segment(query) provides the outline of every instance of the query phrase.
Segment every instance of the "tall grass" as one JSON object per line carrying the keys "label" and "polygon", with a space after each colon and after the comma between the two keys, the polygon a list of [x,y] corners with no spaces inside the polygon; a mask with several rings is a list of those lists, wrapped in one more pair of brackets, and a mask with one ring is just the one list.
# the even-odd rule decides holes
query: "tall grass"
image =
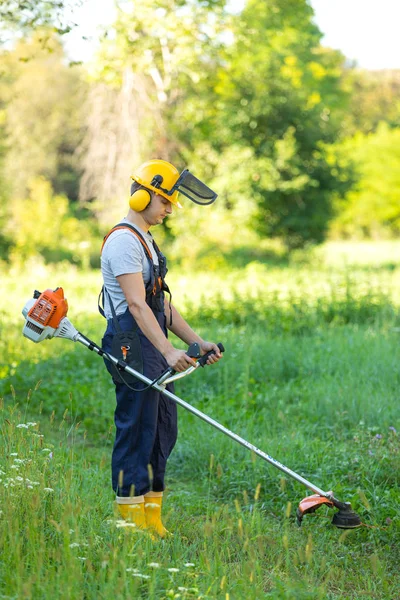
{"label": "tall grass", "polygon": [[349,267],[349,263],[331,266],[339,251],[335,246],[335,257],[300,258],[289,264],[255,263],[242,269],[172,275],[174,295],[191,323],[205,336],[225,344],[227,354],[218,366],[198,371],[178,384],[176,393],[324,489],[333,489],[339,498],[350,501],[366,526],[354,531],[342,532],[328,525],[333,513],[321,508],[319,516],[307,515],[300,530],[295,526],[295,507],[307,490],[180,408],[180,437],[169,464],[165,519],[174,538],[156,543],[119,526],[114,515],[109,463],[112,445],[114,393],[101,361],[83,348],[61,339],[35,345],[21,337],[22,318],[18,313],[33,289],[63,285],[70,302],[70,318],[82,332],[99,341],[104,326],[94,307],[99,274],[65,269],[63,273],[48,270],[26,273],[23,280],[12,273],[4,278],[9,301],[1,306],[0,423],[2,441],[0,471],[0,594],[6,598],[124,598],[319,599],[400,598],[398,533],[399,529],[399,344],[400,266],[384,257],[380,263]]}

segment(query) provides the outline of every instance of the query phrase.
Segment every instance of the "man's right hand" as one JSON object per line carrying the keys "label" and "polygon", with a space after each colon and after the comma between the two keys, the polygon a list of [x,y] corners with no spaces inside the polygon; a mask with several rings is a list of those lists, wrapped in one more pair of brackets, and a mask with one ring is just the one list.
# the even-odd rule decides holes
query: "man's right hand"
{"label": "man's right hand", "polygon": [[166,352],[164,356],[169,366],[177,372],[182,372],[191,366],[196,366],[196,362],[185,353],[185,351],[172,348]]}

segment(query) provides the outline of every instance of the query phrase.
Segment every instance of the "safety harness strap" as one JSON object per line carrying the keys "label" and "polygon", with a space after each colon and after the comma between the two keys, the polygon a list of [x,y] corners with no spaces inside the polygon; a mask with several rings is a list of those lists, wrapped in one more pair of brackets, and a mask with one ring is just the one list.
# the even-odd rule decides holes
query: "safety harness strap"
{"label": "safety harness strap", "polygon": [[[150,281],[151,288],[150,293],[154,296],[159,293],[164,291],[169,294],[170,322],[170,327],[172,324],[172,306],[171,308],[172,295],[170,290],[163,277],[162,272],[157,275],[155,271],[154,263],[152,254],[144,238],[137,230],[137,229],[128,223],[120,223],[111,229],[107,235],[103,239],[101,250],[101,253],[108,238],[114,231],[122,229],[127,229],[136,236],[142,245],[150,263],[152,274],[153,286]],[[99,296],[99,301],[98,303],[99,311],[104,317],[104,285]],[[153,241],[154,248],[159,260],[159,270],[163,260],[165,265],[165,259],[154,240]],[[100,296],[102,299],[102,306],[100,306]],[[148,291],[146,287],[146,296],[148,295]],[[109,293],[108,297],[111,302],[111,300]],[[112,304],[111,307],[113,309]]]}
{"label": "safety harness strap", "polygon": [[141,235],[135,228],[128,224],[119,224],[111,229],[107,235],[103,239],[101,250],[101,253],[107,240],[110,235],[115,231],[121,229],[127,229],[131,231],[138,238],[142,245],[147,255],[153,263],[152,255],[150,250],[147,244],[144,239]]}

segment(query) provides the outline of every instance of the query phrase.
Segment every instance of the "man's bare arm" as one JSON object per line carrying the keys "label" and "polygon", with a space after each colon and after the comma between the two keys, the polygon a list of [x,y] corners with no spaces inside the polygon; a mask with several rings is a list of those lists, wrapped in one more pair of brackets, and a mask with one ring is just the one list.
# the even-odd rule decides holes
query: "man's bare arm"
{"label": "man's bare arm", "polygon": [[191,365],[195,365],[195,361],[186,355],[184,351],[175,349],[166,337],[163,332],[152,311],[146,302],[146,296],[142,273],[120,275],[116,278],[124,294],[128,304],[129,310],[143,333],[149,340],[164,356],[168,364],[176,371],[180,372],[185,370]]}

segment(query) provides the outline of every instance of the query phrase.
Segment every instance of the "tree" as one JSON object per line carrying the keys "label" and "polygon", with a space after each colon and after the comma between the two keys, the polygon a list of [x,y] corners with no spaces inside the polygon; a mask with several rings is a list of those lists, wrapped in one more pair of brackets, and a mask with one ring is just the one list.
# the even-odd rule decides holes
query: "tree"
{"label": "tree", "polygon": [[63,50],[60,42],[54,37],[49,41],[47,49],[42,49],[40,40],[41,32],[37,32],[31,39],[19,42],[14,50],[1,53],[5,82],[0,87],[0,103],[3,107],[3,178],[8,184],[11,197],[23,197],[27,191],[28,181],[34,177],[43,176],[51,182],[56,193],[66,194],[71,200],[77,200],[80,170],[79,160],[76,154],[76,149],[82,141],[84,121],[86,87],[79,68],[69,68],[65,63]]}
{"label": "tree", "polygon": [[[20,34],[28,35],[37,30],[50,27],[59,34],[64,34],[70,31],[74,24],[68,21],[65,17],[67,2],[64,0],[0,0],[0,44],[9,41],[10,37],[16,34]],[[48,38],[44,37],[43,40]]]}
{"label": "tree", "polygon": [[396,236],[400,235],[400,172],[398,166],[400,162],[400,128],[392,129],[385,123],[381,123],[375,133],[365,134],[359,132],[352,138],[345,140],[341,147],[341,152],[352,159],[358,174],[358,182],[346,195],[343,202],[339,202],[337,219],[332,223],[332,233],[336,236],[378,238]]}
{"label": "tree", "polygon": [[133,2],[118,2],[118,16],[109,39],[104,40],[97,62],[98,68],[93,77],[96,83],[91,94],[91,112],[85,144],[84,174],[81,183],[80,198],[84,201],[95,199],[94,209],[98,217],[110,220],[110,208],[129,192],[129,178],[132,167],[151,156],[179,162],[193,151],[194,144],[184,144],[193,132],[193,140],[197,138],[195,126],[200,117],[193,118],[192,107],[201,105],[203,111],[208,111],[212,104],[207,78],[212,79],[218,52],[214,52],[221,43],[218,34],[224,2],[215,0],[196,2],[192,0],[141,0],[139,11]]}
{"label": "tree", "polygon": [[[226,218],[233,218],[236,203],[240,203],[243,229],[251,217],[261,236],[282,236],[289,248],[323,240],[333,210],[333,198],[348,188],[350,177],[328,148],[339,133],[347,99],[342,84],[344,56],[320,46],[321,33],[312,21],[313,12],[306,0],[249,0],[241,14],[235,16],[228,13],[224,2],[203,2],[192,0],[143,0],[138,11],[133,3],[120,1],[117,21],[98,58],[97,80],[101,81],[94,96],[97,117],[89,123],[88,151],[81,191],[83,200],[96,198],[96,214],[109,215],[112,201],[128,191],[130,170],[135,162],[153,156],[188,164],[209,182],[219,184]],[[235,172],[235,185],[229,185],[229,176]],[[248,209],[242,210],[245,201]]]}
{"label": "tree", "polygon": [[238,16],[234,25],[234,42],[226,48],[226,66],[219,74],[217,110],[214,116],[214,132],[213,144],[223,150],[233,143],[240,147],[250,148],[253,154],[252,167],[248,174],[248,196],[256,201],[258,208],[255,225],[262,236],[282,236],[289,248],[323,240],[333,211],[334,192],[344,192],[350,180],[338,164],[329,164],[326,148],[337,136],[347,97],[341,86],[343,58],[340,53],[321,48],[320,43],[321,34],[312,20],[313,12],[306,0],[248,0],[243,12]]}
{"label": "tree", "polygon": [[351,91],[351,100],[348,112],[343,122],[343,131],[346,136],[353,136],[356,132],[369,133],[376,131],[379,123],[384,121],[391,127],[400,127],[400,70],[392,70],[370,71],[358,69],[350,69],[345,71],[345,83]]}

